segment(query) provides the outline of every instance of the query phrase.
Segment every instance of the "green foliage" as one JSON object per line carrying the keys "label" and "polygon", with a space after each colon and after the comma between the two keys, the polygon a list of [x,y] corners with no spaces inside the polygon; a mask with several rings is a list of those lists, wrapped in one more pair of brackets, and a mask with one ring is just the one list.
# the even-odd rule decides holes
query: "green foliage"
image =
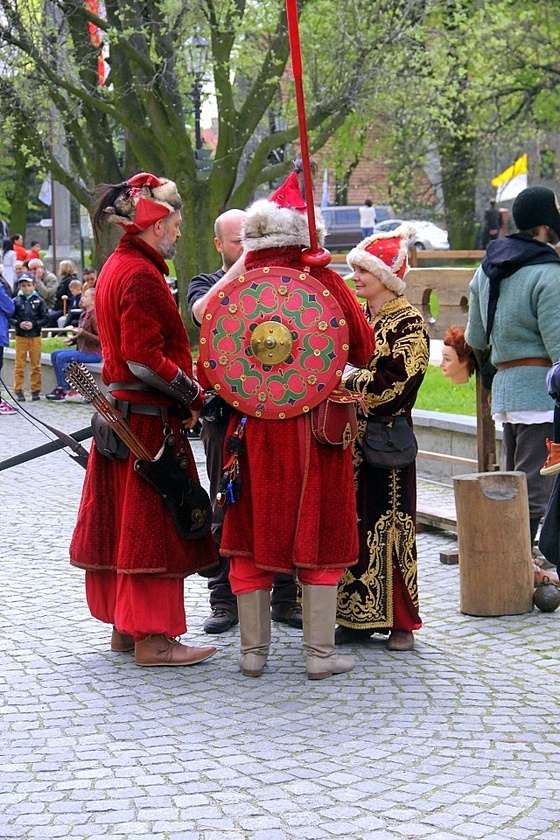
{"label": "green foliage", "polygon": [[476,416],[476,385],[474,375],[469,379],[468,383],[460,385],[452,385],[444,375],[439,367],[434,365],[429,365],[423,383],[419,390],[415,408],[424,410],[472,416]]}
{"label": "green foliage", "polygon": [[[211,227],[216,216],[229,207],[242,207],[286,173],[297,150],[298,132],[284,8],[282,0],[194,0],[188,4],[173,0],[106,0],[97,18],[81,0],[61,0],[56,4],[0,0],[0,35],[4,70],[0,83],[5,113],[26,129],[16,133],[24,170],[50,170],[81,205],[91,208],[93,189],[97,183],[117,183],[141,168],[176,179],[184,201],[185,231],[176,261],[182,300],[188,277],[215,264]],[[479,167],[498,136],[507,142],[529,126],[536,132],[560,125],[558,56],[560,28],[554,0],[520,4],[505,0],[299,0],[307,117],[312,154],[333,137],[327,158],[343,188],[365,145],[380,152],[389,166],[391,178],[389,199],[397,211],[422,215],[435,205],[445,209],[452,247],[473,245],[474,193]],[[205,38],[210,46],[202,81],[203,98],[212,87],[217,101],[218,142],[209,176],[197,169],[192,147],[194,67],[189,65],[185,47],[192,36]],[[97,85],[98,49],[91,42],[87,23],[96,23],[102,32],[110,74],[106,85]],[[67,164],[55,148],[64,139],[69,158]],[[15,156],[1,145],[0,150],[0,182],[2,178],[2,159]],[[0,212],[11,194],[0,187]],[[52,138],[47,116],[52,108]]]}
{"label": "green foliage", "polygon": [[[105,0],[98,18],[79,0],[65,0],[42,7],[40,3],[14,4],[9,0],[0,0],[0,41],[11,59],[9,72],[0,81],[4,102],[32,128],[25,139],[27,152],[49,169],[81,205],[91,208],[94,185],[119,182],[141,168],[175,179],[184,201],[185,228],[175,263],[182,300],[189,277],[215,264],[212,229],[215,217],[229,207],[245,207],[253,198],[259,186],[274,182],[290,169],[298,133],[292,81],[286,70],[289,52],[284,3],[274,0],[248,4],[231,0],[197,0],[185,5],[173,0]],[[300,0],[301,37],[306,71],[306,104],[312,151],[321,148],[359,101],[375,70],[375,56],[393,37],[376,6],[382,7],[386,21],[402,18],[402,0],[372,4],[364,0]],[[216,93],[218,141],[210,174],[202,175],[196,166],[192,137],[192,95],[195,78],[202,82],[203,96],[210,83]],[[100,88],[97,77],[98,51],[89,38],[88,23],[97,24],[102,32],[110,72],[107,83]],[[201,79],[189,64],[186,47],[192,37],[207,39],[210,52]],[[45,112],[47,102],[54,108],[54,141],[64,140],[69,156],[68,166],[52,147],[48,125],[35,118],[37,111]]]}
{"label": "green foliage", "polygon": [[[448,229],[452,248],[474,247],[475,189],[482,179],[489,184],[489,169],[493,175],[512,162],[511,153],[532,139],[542,145],[542,131],[556,131],[560,118],[557,92],[560,82],[557,58],[560,45],[560,25],[554,0],[521,5],[507,0],[430,0],[411,4],[412,12],[395,43],[384,49],[369,102],[359,112],[363,124],[376,131],[385,144],[385,161],[389,168],[389,198],[399,215],[425,217],[442,215]],[[335,164],[339,167],[350,164],[360,135],[341,148],[342,159]]]}

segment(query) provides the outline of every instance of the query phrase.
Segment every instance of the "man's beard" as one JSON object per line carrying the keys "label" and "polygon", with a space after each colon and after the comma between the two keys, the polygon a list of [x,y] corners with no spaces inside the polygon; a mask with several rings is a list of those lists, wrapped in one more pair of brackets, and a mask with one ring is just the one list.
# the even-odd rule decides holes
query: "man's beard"
{"label": "man's beard", "polygon": [[172,240],[172,236],[167,229],[159,244],[158,248],[159,252],[164,259],[172,260],[176,253],[176,239]]}

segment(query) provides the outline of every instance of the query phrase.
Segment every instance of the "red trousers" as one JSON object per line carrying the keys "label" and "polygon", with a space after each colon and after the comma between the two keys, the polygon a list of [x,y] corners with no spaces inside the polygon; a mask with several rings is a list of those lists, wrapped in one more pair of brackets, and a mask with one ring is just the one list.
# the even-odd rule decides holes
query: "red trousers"
{"label": "red trousers", "polygon": [[[229,576],[232,591],[236,595],[262,590],[271,590],[276,572],[264,570],[257,567],[252,558],[240,557],[231,557]],[[303,585],[315,585],[336,586],[344,573],[344,568],[314,569],[297,568],[298,582]]]}
{"label": "red trousers", "polygon": [[87,603],[92,616],[106,623],[114,625],[119,632],[133,636],[137,642],[152,634],[162,634],[170,638],[181,635],[187,630],[184,603],[184,579],[159,577],[145,574],[120,574],[110,571],[86,571],[85,578]]}

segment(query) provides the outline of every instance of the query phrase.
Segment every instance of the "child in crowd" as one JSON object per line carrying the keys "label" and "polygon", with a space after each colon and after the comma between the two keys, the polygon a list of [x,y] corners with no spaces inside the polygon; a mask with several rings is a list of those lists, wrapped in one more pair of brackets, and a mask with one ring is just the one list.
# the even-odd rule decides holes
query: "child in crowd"
{"label": "child in crowd", "polygon": [[59,326],[64,327],[77,326],[82,312],[80,305],[80,299],[83,291],[82,284],[78,279],[74,279],[69,284],[69,295],[67,300],[66,309],[67,314],[59,319]]}
{"label": "child in crowd", "polygon": [[48,313],[46,305],[35,289],[33,276],[24,273],[18,279],[18,292],[14,299],[14,313],[10,320],[16,331],[15,346],[14,387],[17,399],[21,402],[25,401],[24,388],[24,379],[25,369],[28,353],[31,367],[31,383],[32,400],[40,400],[41,382],[41,328],[47,324],[48,318]]}

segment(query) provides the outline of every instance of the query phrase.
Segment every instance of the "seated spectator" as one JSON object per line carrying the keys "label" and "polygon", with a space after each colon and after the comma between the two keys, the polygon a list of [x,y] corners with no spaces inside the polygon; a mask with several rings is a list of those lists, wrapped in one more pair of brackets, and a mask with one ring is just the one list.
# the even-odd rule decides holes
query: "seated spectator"
{"label": "seated spectator", "polygon": [[44,299],[48,309],[50,312],[54,307],[56,296],[56,292],[58,284],[58,280],[55,274],[47,270],[41,259],[29,259],[29,272],[34,276],[36,289],[39,295]]}
{"label": "seated spectator", "polygon": [[75,279],[69,283],[69,296],[67,302],[67,316],[62,316],[59,320],[59,327],[78,326],[79,320],[81,316],[82,312],[80,308],[80,301],[82,293],[82,285],[79,280]]}
{"label": "seated spectator", "polygon": [[40,259],[40,245],[39,241],[31,241],[31,246],[27,253],[27,260],[36,259]]}
{"label": "seated spectator", "polygon": [[59,265],[59,273],[61,278],[56,291],[56,297],[53,309],[50,314],[49,319],[48,326],[53,327],[57,327],[59,318],[63,315],[67,315],[67,303],[69,296],[69,285],[72,280],[77,279],[77,269],[73,262],[69,260],[62,260]]}
{"label": "seated spectator", "polygon": [[23,275],[28,273],[25,265],[23,260],[16,259],[14,268],[15,274],[15,282],[17,288],[18,286],[19,280]]}
{"label": "seated spectator", "polygon": [[80,306],[84,311],[80,317],[79,326],[74,329],[76,335],[63,340],[68,345],[76,344],[78,349],[66,350],[56,350],[51,353],[51,360],[57,383],[56,389],[45,396],[49,401],[70,401],[83,402],[82,398],[71,390],[65,378],[64,374],[68,364],[74,360],[85,363],[97,363],[102,361],[100,340],[98,334],[94,308],[94,288],[89,288],[81,295]]}
{"label": "seated spectator", "polygon": [[87,266],[83,268],[82,277],[82,291],[84,291],[91,287],[95,287],[97,276],[96,270],[91,266]]}

